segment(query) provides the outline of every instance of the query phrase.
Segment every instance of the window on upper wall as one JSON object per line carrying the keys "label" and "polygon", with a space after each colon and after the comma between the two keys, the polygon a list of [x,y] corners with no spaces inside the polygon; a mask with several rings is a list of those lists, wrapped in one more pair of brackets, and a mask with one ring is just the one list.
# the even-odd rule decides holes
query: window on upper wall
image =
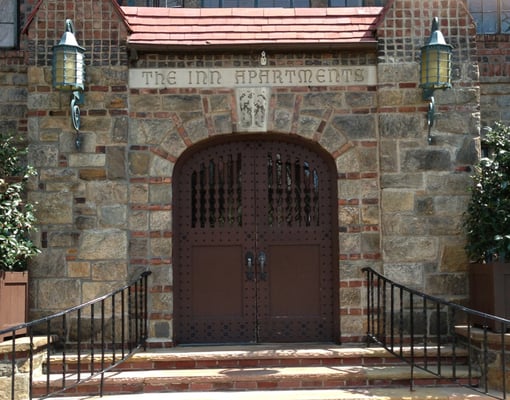
{"label": "window on upper wall", "polygon": [[495,34],[499,33],[510,34],[510,0],[468,0],[469,9],[476,23],[477,33],[482,34]]}
{"label": "window on upper wall", "polygon": [[0,0],[0,48],[13,48],[17,46],[18,42],[18,37],[17,33],[18,27],[18,15],[17,0]]}

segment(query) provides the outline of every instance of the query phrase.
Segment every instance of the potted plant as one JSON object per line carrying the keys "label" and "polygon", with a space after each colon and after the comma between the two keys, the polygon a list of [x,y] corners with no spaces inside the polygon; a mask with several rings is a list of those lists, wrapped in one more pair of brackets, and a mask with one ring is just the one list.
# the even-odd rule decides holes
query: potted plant
{"label": "potted plant", "polygon": [[[1,133],[0,138],[0,330],[22,323],[26,321],[28,306],[28,284],[27,263],[30,258],[40,252],[31,239],[31,234],[34,229],[36,221],[33,204],[24,201],[24,190],[27,180],[35,174],[34,170],[23,161],[26,151],[20,148],[20,143],[13,135]],[[24,332],[16,332],[21,335]],[[5,335],[0,340],[4,339]]]}
{"label": "potted plant", "polygon": [[[469,258],[472,262],[469,267],[470,289],[470,307],[486,313],[510,319],[510,127],[500,123],[496,123],[493,128],[488,129],[486,134],[482,139],[483,156],[474,168],[472,195],[465,214],[464,225],[467,238],[466,250]],[[480,325],[487,325],[496,332],[501,324],[493,324],[488,321],[477,319],[473,323]]]}

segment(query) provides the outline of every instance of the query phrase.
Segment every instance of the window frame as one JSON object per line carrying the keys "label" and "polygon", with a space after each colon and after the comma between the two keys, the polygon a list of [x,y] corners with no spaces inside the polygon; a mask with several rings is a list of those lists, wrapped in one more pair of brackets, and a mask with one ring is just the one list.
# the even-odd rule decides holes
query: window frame
{"label": "window frame", "polygon": [[[0,20],[0,49],[5,50],[18,48],[19,44],[19,6],[20,8],[19,0],[4,0],[3,5],[8,5],[12,6],[12,14],[9,19],[8,13],[2,13],[2,17],[6,17],[5,21]],[[4,33],[7,40],[4,45],[3,37],[2,33]],[[2,6],[1,2],[0,6]]]}
{"label": "window frame", "polygon": [[[510,4],[508,5],[508,9],[503,10],[503,0],[496,0],[496,11],[485,11],[483,0],[476,0],[480,2],[481,11],[474,11],[474,5],[472,4],[472,0],[467,0],[469,10],[475,21],[477,34],[485,34],[492,35],[499,34],[510,35]],[[484,16],[487,16],[491,14],[496,14],[495,26],[495,30],[485,30],[486,23],[490,23],[490,18],[484,19]],[[506,13],[506,23],[504,18]],[[503,30],[503,26],[505,26],[506,30]]]}

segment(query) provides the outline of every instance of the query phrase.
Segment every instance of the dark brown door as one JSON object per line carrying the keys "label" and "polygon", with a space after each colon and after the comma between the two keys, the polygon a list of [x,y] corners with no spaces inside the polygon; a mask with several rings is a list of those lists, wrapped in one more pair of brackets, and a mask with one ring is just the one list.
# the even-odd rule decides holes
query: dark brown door
{"label": "dark brown door", "polygon": [[240,141],[210,145],[182,158],[177,165],[174,181],[175,227],[174,281],[175,339],[177,343],[209,343],[335,341],[338,283],[334,221],[336,196],[335,175],[330,165],[316,152],[298,142],[272,141],[246,136]]}

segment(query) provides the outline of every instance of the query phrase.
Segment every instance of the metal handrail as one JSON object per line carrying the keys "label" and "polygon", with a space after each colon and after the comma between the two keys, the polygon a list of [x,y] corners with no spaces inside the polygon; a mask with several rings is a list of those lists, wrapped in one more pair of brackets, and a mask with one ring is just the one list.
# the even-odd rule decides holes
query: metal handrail
{"label": "metal handrail", "polygon": [[[11,376],[10,395],[11,400],[21,398],[19,391],[24,390],[30,398],[46,399],[52,396],[60,394],[94,378],[99,377],[98,395],[103,396],[105,373],[114,369],[142,347],[146,350],[146,340],[148,336],[148,277],[151,271],[145,271],[124,286],[103,296],[52,315],[6,329],[0,331],[0,336],[11,337],[11,351],[6,355],[11,365],[10,372]],[[46,337],[44,349],[37,349],[36,337]],[[21,341],[28,344],[28,350],[20,351]],[[21,338],[17,332],[26,332]]]}
{"label": "metal handrail", "polygon": [[[362,272],[367,274],[366,284],[367,290],[367,344],[374,342],[382,346],[396,356],[410,365],[411,370],[410,389],[414,390],[414,370],[418,369],[426,371],[442,379],[451,381],[498,399],[506,399],[507,381],[505,360],[510,355],[505,346],[510,346],[510,341],[506,334],[510,327],[510,320],[481,312],[437,297],[431,296],[393,281],[370,268],[363,268]],[[448,360],[443,360],[442,353],[447,347],[452,349]],[[459,371],[462,367],[467,368],[467,375],[460,376]],[[434,362],[429,361],[432,351],[435,355]]]}

